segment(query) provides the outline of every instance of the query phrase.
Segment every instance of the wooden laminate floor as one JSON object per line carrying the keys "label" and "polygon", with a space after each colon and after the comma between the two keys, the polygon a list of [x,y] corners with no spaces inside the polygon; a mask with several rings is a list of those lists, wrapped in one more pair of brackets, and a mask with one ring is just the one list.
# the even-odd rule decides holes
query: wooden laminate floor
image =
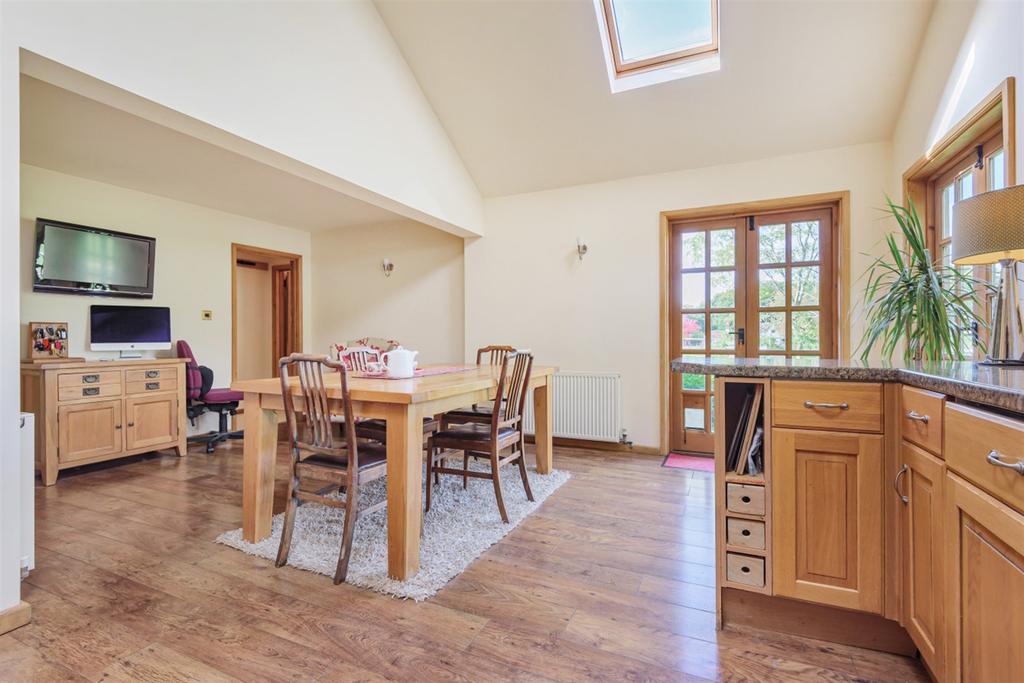
{"label": "wooden laminate floor", "polygon": [[[334,587],[329,578],[271,564],[210,542],[220,532],[240,525],[241,444],[237,441],[214,454],[152,455],[62,476],[55,487],[37,489],[37,566],[22,591],[35,612],[32,624],[0,637],[0,681],[255,681],[259,680],[664,681],[745,680],[910,681],[927,680],[917,663],[905,658],[749,629],[714,630],[713,488],[710,474],[661,468],[659,458],[556,449],[556,467],[572,471],[573,478],[522,524],[428,602],[415,604],[344,585]],[[283,506],[283,477],[278,478],[277,509]]]}

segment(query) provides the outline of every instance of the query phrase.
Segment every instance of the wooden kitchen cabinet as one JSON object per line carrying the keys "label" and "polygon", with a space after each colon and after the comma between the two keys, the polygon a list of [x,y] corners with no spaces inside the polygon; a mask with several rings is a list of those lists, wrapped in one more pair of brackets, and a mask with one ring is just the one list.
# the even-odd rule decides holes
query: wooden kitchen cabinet
{"label": "wooden kitchen cabinet", "polygon": [[943,461],[915,445],[904,441],[901,450],[904,469],[897,482],[899,492],[906,507],[903,550],[903,622],[929,668],[938,678],[942,679],[945,635],[944,573],[946,536],[943,532],[944,510],[942,506],[946,467]]}
{"label": "wooden kitchen cabinet", "polygon": [[883,593],[882,574],[884,544],[882,511],[883,473],[883,437],[878,435],[785,429],[773,429],[772,483],[773,537],[773,594],[839,607],[881,614]]}
{"label": "wooden kitchen cabinet", "polygon": [[946,523],[950,533],[947,540],[947,590],[944,595],[947,607],[947,667],[945,679],[951,683],[983,681],[1020,681],[1024,675],[1024,651],[1019,638],[1024,631],[1024,515],[951,473],[946,478]]}

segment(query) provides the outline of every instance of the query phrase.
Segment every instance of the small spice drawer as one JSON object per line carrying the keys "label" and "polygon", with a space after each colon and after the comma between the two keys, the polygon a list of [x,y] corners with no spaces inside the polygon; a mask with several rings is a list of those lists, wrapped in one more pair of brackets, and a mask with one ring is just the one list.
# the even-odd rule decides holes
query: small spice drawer
{"label": "small spice drawer", "polygon": [[726,553],[726,577],[728,581],[762,589],[765,585],[765,558],[755,557],[737,553]]}
{"label": "small spice drawer", "polygon": [[726,487],[726,506],[729,511],[745,514],[760,515],[765,515],[765,490],[763,486],[729,483]]}
{"label": "small spice drawer", "polygon": [[727,544],[731,546],[762,550],[766,549],[765,538],[765,522],[735,518],[726,518],[726,530]]}
{"label": "small spice drawer", "polygon": [[941,456],[942,452],[944,395],[933,392],[907,386],[902,386],[902,397],[901,432],[904,439],[913,443],[936,455]]}
{"label": "small spice drawer", "polygon": [[89,386],[105,384],[121,384],[121,370],[114,370],[112,371],[80,372],[61,374],[58,377],[58,388]]}
{"label": "small spice drawer", "polygon": [[177,390],[177,383],[176,379],[164,379],[162,380],[150,380],[130,382],[126,383],[126,393],[129,395],[142,395],[162,391]]}
{"label": "small spice drawer", "polygon": [[130,383],[137,382],[148,382],[156,380],[177,380],[177,368],[171,367],[154,367],[152,368],[134,369],[125,371],[125,380]]}
{"label": "small spice drawer", "polygon": [[60,387],[58,390],[58,402],[64,402],[94,398],[120,396],[122,387],[118,384],[108,384]]}

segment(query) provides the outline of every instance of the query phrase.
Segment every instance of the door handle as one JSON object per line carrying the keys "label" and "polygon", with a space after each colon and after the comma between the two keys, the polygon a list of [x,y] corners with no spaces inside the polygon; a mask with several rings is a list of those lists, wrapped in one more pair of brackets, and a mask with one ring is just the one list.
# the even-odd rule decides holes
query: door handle
{"label": "door handle", "polygon": [[903,464],[901,468],[896,475],[893,482],[893,487],[901,502],[906,506],[909,502],[909,497],[902,493],[899,486],[901,478],[906,474],[909,468],[907,464]]}
{"label": "door handle", "polygon": [[728,333],[737,337],[737,343],[740,345],[745,345],[745,328],[740,327],[736,331]]}

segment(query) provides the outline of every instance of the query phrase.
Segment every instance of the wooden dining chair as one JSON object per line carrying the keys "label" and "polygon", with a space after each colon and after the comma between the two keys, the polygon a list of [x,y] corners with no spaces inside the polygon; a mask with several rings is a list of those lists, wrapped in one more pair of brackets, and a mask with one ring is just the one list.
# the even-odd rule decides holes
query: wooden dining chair
{"label": "wooden dining chair", "polygon": [[[355,525],[359,513],[367,514],[386,506],[386,499],[360,511],[358,507],[359,490],[361,485],[386,475],[386,447],[374,444],[357,444],[346,365],[324,357],[296,353],[280,360],[280,378],[291,454],[289,490],[282,534],[275,566],[280,567],[287,563],[297,508],[305,502],[315,502],[345,510],[342,539],[334,582],[338,584],[346,580]],[[336,439],[332,425],[332,407],[328,398],[324,375],[336,371],[340,376],[344,440]],[[298,380],[304,416],[301,438],[288,371],[294,368]],[[317,482],[328,485],[309,491],[308,482]],[[345,494],[343,499],[333,497],[337,493]]]}
{"label": "wooden dining chair", "polygon": [[[493,402],[475,404],[471,407],[449,411],[442,416],[441,428],[446,429],[449,425],[473,422],[485,424],[490,422]],[[508,354],[516,351],[515,347],[503,345],[488,345],[477,350],[476,361],[478,366],[488,365],[494,367],[502,365]]]}
{"label": "wooden dining chair", "polygon": [[347,348],[339,353],[339,361],[345,364],[350,371],[361,372],[368,372],[370,363],[381,363],[381,353],[375,349],[364,346]]}
{"label": "wooden dining chair", "polygon": [[[513,351],[506,354],[501,366],[501,371],[489,424],[471,422],[444,429],[431,436],[428,443],[426,510],[430,509],[433,485],[431,475],[445,474],[463,476],[464,487],[470,478],[483,478],[492,480],[500,516],[505,524],[509,522],[503,499],[500,481],[500,468],[508,463],[517,462],[527,498],[534,500],[529,484],[525,460],[525,435],[523,429],[523,415],[533,360],[532,354],[527,351]],[[490,472],[483,472],[469,469],[469,454],[490,458]],[[445,461],[451,451],[464,452],[462,469],[447,467]],[[505,457],[501,455],[507,448],[512,450]]]}

